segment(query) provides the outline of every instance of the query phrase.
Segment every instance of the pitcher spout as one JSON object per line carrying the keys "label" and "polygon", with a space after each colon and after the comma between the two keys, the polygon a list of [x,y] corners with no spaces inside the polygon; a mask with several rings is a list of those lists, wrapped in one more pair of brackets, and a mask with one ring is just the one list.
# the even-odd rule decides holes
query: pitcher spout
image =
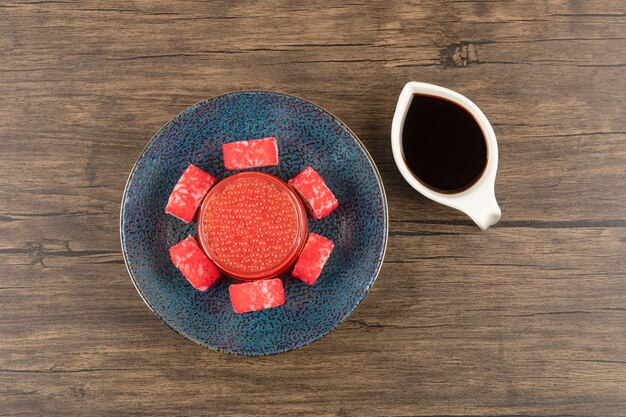
{"label": "pitcher spout", "polygon": [[469,196],[460,208],[465,213],[478,225],[481,230],[485,230],[498,222],[501,216],[501,210],[496,200],[494,190],[488,190],[485,192],[477,192],[480,190],[477,190]]}

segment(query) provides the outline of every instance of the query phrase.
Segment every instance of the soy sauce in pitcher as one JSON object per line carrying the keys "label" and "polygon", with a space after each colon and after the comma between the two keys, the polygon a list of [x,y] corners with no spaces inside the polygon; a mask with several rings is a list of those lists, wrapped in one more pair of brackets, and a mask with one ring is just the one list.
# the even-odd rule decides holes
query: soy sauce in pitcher
{"label": "soy sauce in pitcher", "polygon": [[415,177],[427,187],[442,193],[459,193],[469,188],[480,179],[486,167],[488,158],[486,139],[478,123],[466,109],[450,101],[437,97],[415,94],[406,115],[402,132],[402,148],[405,161]]}

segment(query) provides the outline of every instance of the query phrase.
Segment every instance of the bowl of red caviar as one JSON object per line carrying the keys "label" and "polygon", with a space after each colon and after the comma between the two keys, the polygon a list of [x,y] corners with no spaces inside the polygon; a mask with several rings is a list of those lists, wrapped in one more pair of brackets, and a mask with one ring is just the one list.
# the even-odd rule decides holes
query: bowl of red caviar
{"label": "bowl of red caviar", "polygon": [[279,178],[265,173],[252,171],[235,174],[219,182],[207,195],[202,203],[197,221],[197,234],[201,245],[209,257],[224,274],[242,280],[256,280],[278,276],[286,271],[293,263],[302,249],[307,237],[308,227],[306,210],[301,200],[291,188]]}

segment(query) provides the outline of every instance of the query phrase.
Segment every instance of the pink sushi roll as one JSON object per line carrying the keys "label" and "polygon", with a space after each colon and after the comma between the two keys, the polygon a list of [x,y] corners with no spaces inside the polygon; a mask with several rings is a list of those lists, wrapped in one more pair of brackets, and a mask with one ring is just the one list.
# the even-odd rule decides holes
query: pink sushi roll
{"label": "pink sushi roll", "polygon": [[275,278],[230,285],[229,290],[230,298],[233,308],[236,313],[244,313],[276,307],[285,303],[283,283],[279,278]]}
{"label": "pink sushi roll", "polygon": [[190,236],[169,249],[171,261],[178,268],[189,283],[196,289],[200,291],[205,291],[221,276],[219,271],[201,248],[196,240],[193,236]]}
{"label": "pink sushi roll", "polygon": [[330,240],[314,233],[310,233],[307,241],[293,269],[292,276],[301,280],[310,286],[316,282],[320,275],[334,247],[334,243]]}
{"label": "pink sushi roll", "polygon": [[180,178],[169,197],[165,212],[178,218],[188,223],[194,219],[197,210],[206,194],[216,181],[216,178],[193,165],[189,165]]}
{"label": "pink sushi roll", "polygon": [[224,163],[227,170],[235,170],[266,166],[272,166],[278,164],[278,151],[276,137],[269,137],[265,138],[222,144]]}
{"label": "pink sushi roll", "polygon": [[298,193],[302,197],[306,204],[308,210],[314,219],[320,219],[327,216],[338,207],[339,203],[323,179],[313,168],[309,166],[288,182]]}

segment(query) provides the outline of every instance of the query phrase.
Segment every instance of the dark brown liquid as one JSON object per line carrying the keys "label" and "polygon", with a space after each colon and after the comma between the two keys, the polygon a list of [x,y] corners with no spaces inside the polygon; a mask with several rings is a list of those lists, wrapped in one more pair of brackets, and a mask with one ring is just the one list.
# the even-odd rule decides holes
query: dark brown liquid
{"label": "dark brown liquid", "polygon": [[405,161],[418,180],[431,189],[445,193],[453,193],[462,191],[473,185],[482,175],[487,163],[487,149],[485,137],[478,123],[468,111],[456,104],[445,99],[422,95],[414,95],[405,119],[402,135],[402,145]]}

